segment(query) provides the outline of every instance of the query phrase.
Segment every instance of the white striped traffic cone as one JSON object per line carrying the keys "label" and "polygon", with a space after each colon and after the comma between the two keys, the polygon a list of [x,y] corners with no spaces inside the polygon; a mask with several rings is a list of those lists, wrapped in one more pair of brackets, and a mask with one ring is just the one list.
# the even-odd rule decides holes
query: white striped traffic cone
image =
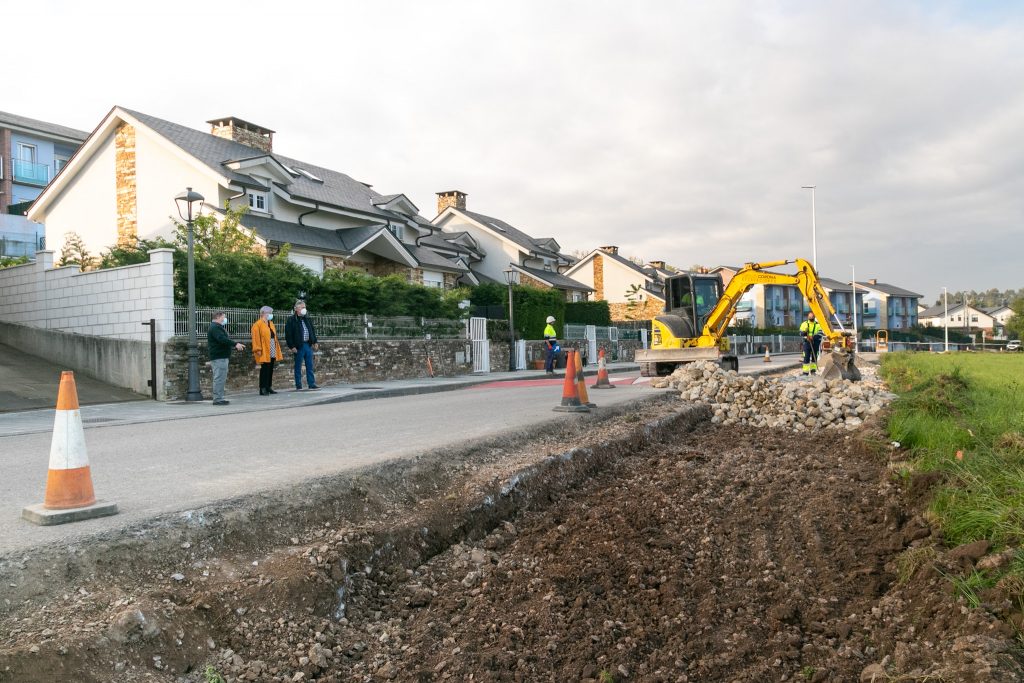
{"label": "white striped traffic cone", "polygon": [[116,514],[118,509],[116,503],[97,501],[95,497],[85,443],[83,428],[73,371],[63,371],[59,387],[46,488],[43,505],[30,505],[23,509],[22,518],[39,525],[53,525]]}

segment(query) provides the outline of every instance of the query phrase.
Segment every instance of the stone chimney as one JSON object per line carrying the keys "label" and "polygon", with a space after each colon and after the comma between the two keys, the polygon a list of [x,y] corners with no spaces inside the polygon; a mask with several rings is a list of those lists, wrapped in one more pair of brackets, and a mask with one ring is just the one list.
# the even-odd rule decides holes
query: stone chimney
{"label": "stone chimney", "polygon": [[662,270],[666,270],[666,261],[655,260],[657,261],[650,261],[648,265],[656,269]]}
{"label": "stone chimney", "polygon": [[869,278],[868,283],[871,285],[876,285],[878,284],[878,280],[874,278],[870,279]]}
{"label": "stone chimney", "polygon": [[211,135],[231,140],[267,153],[272,153],[273,130],[233,117],[226,117],[207,121],[211,126]]}
{"label": "stone chimney", "polygon": [[466,193],[458,190],[451,190],[436,193],[438,198],[437,205],[437,213],[439,214],[449,207],[453,207],[460,210],[466,210]]}
{"label": "stone chimney", "polygon": [[601,246],[597,248],[602,251],[611,255],[618,255],[619,247],[612,245],[607,246]]}

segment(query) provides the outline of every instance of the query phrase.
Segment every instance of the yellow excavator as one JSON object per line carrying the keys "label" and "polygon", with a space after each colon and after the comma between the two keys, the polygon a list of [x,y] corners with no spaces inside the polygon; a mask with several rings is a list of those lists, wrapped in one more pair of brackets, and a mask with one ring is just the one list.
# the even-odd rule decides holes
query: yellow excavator
{"label": "yellow excavator", "polygon": [[[803,259],[756,263],[746,263],[724,287],[720,274],[683,272],[666,279],[665,287],[665,312],[652,320],[650,349],[636,351],[635,360],[641,365],[641,374],[645,376],[662,376],[671,374],[678,366],[700,360],[714,361],[727,370],[738,370],[738,358],[730,349],[726,330],[744,293],[756,284],[797,286],[822,328],[823,338],[818,361],[821,376],[827,379],[839,378],[857,381],[862,377],[854,362],[852,334],[843,329],[812,265]],[[797,270],[795,274],[780,273],[768,269],[795,263]]]}

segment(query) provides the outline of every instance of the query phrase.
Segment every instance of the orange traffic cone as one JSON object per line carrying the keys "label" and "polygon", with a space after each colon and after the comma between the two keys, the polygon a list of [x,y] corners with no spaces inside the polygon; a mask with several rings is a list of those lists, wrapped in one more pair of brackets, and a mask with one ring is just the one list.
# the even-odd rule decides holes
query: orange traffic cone
{"label": "orange traffic cone", "polygon": [[566,370],[563,385],[563,397],[560,405],[555,407],[553,411],[560,412],[589,412],[589,408],[581,403],[576,376],[574,369],[576,366],[576,352],[570,349],[566,351]]}
{"label": "orange traffic cone", "polygon": [[610,381],[606,366],[605,355],[604,349],[600,349],[598,356],[598,365],[597,382],[590,388],[599,389],[614,389],[615,387]]}
{"label": "orange traffic cone", "polygon": [[772,362],[771,360],[768,346],[765,346],[765,353],[763,361],[764,363],[768,363]]}
{"label": "orange traffic cone", "polygon": [[52,525],[117,514],[117,504],[99,501],[95,498],[84,437],[84,433],[73,371],[63,371],[60,380],[44,503],[23,508],[23,518],[38,525]]}
{"label": "orange traffic cone", "polygon": [[596,407],[596,404],[590,402],[584,378],[582,360],[581,354],[577,352],[575,355],[576,375],[577,389],[581,404],[588,407]]}

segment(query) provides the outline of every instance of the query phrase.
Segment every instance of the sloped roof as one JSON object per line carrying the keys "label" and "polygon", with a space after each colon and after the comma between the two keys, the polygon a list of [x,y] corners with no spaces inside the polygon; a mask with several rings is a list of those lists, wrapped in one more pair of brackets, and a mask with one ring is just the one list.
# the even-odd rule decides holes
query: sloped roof
{"label": "sloped roof", "polygon": [[[832,279],[831,278],[819,277],[819,282],[825,289],[832,290],[851,291],[854,287],[848,282],[844,282]],[[858,290],[861,289],[858,283]]]}
{"label": "sloped roof", "polygon": [[[398,195],[381,195],[365,184],[343,173],[272,152],[270,156],[294,170],[304,170],[323,181],[318,182],[300,174],[287,185],[278,184],[292,197],[337,207],[351,209],[368,214],[392,218],[399,217],[396,213],[374,206]],[[234,159],[252,158],[254,151],[252,147],[132,110],[123,110],[159,134],[212,169],[240,185],[252,187],[259,185],[252,178],[224,167],[223,162]]]}
{"label": "sloped roof", "polygon": [[594,291],[594,289],[569,277],[555,272],[517,265],[512,266],[536,279],[546,283],[557,289],[568,289],[580,291]]}
{"label": "sloped roof", "polygon": [[553,258],[559,258],[559,254],[539,244],[537,240],[504,221],[500,219],[464,209],[453,209],[472,219],[495,230],[510,240],[529,251]]}
{"label": "sloped roof", "polygon": [[468,272],[469,268],[455,260],[447,258],[425,247],[405,244],[405,246],[422,266],[431,269],[442,269],[454,272],[463,273]]}
{"label": "sloped roof", "polygon": [[868,282],[856,282],[859,288],[871,289],[877,291],[893,296],[921,298],[923,295],[898,287],[884,283],[880,283],[872,284]]}
{"label": "sloped roof", "polygon": [[82,143],[89,136],[88,132],[23,116],[6,112],[0,112],[0,127],[13,126],[28,129],[42,133],[76,140]]}

